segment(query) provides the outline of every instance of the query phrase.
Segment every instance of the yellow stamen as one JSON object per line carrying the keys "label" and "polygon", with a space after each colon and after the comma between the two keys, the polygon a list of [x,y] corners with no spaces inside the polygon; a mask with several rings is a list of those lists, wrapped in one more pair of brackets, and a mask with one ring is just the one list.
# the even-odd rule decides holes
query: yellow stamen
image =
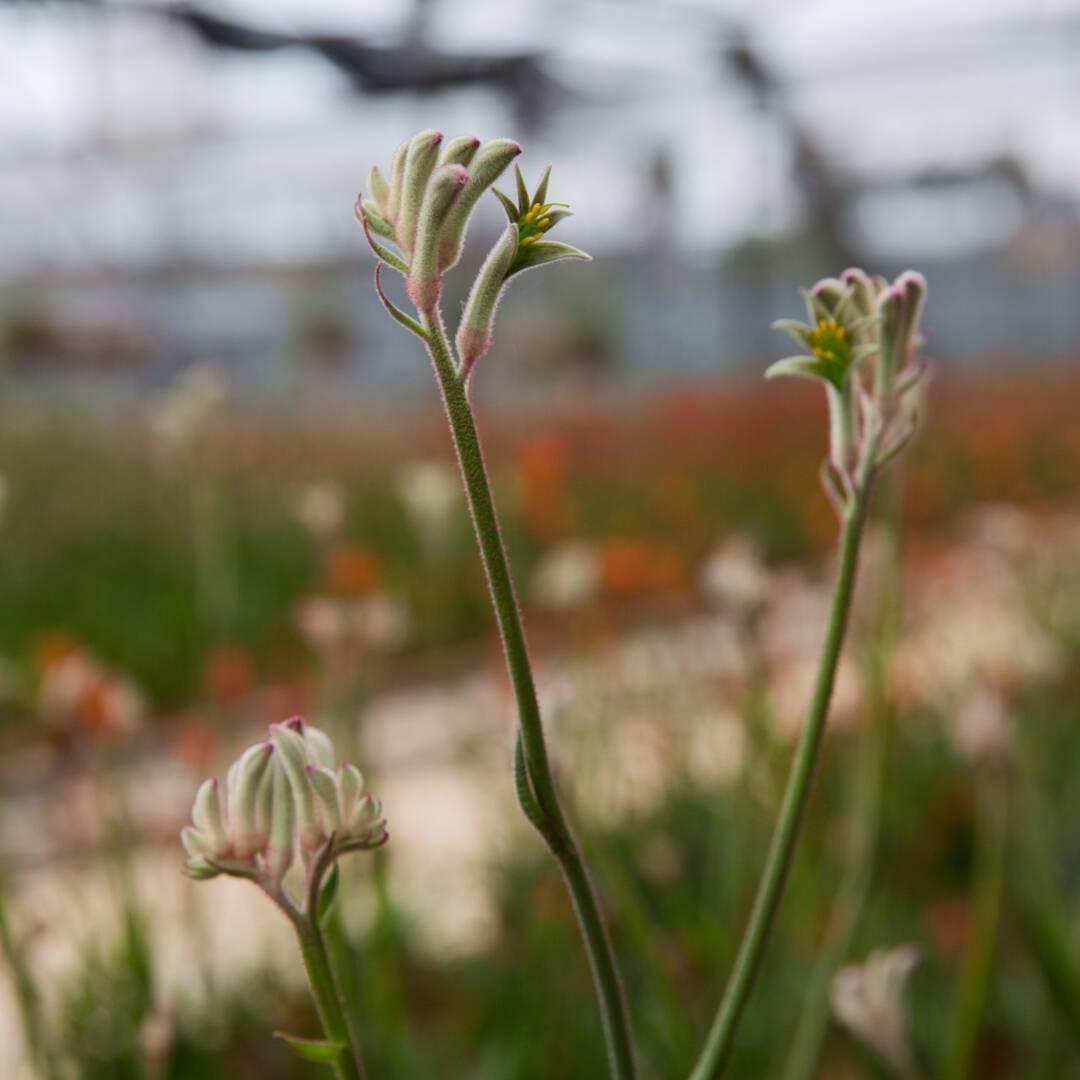
{"label": "yellow stamen", "polygon": [[549,217],[545,217],[537,222],[537,227],[541,229],[545,229],[549,227],[551,222]]}

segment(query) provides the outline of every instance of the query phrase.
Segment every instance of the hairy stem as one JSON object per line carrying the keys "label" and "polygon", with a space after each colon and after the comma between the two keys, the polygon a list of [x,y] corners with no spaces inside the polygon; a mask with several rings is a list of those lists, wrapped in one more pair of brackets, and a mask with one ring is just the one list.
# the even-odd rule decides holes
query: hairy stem
{"label": "hairy stem", "polygon": [[311,989],[327,1040],[346,1045],[349,1050],[338,1058],[333,1066],[338,1080],[363,1080],[366,1076],[358,1044],[353,1034],[340,999],[323,937],[317,923],[317,913],[306,915],[298,913],[291,917],[297,934]]}
{"label": "hairy stem", "polygon": [[878,494],[879,514],[878,519],[885,550],[876,600],[877,607],[873,641],[866,657],[864,678],[868,703],[868,722],[856,764],[850,820],[857,832],[857,840],[847,861],[825,947],[814,967],[784,1072],[784,1080],[810,1080],[815,1075],[829,1016],[829,990],[834,974],[847,953],[869,893],[877,856],[890,727],[894,719],[887,688],[887,677],[900,615],[901,512],[896,480],[885,479]]}
{"label": "hairy stem", "polygon": [[700,1057],[691,1074],[691,1080],[705,1080],[720,1075],[730,1056],[740,1018],[749,998],[785,888],[807,806],[847,626],[870,488],[871,468],[868,464],[861,472],[842,530],[839,560],[829,621],[807,719],[799,738],[778,817],[750,918],[741,940],[732,972]]}
{"label": "hairy stem", "polygon": [[572,900],[591,968],[602,1019],[611,1076],[624,1080],[636,1076],[629,1017],[615,955],[580,848],[560,804],[550,766],[534,680],[523,625],[491,491],[478,432],[468,396],[466,379],[458,374],[440,316],[423,318],[431,358],[441,391],[454,442],[518,709],[522,768],[517,770],[517,786],[522,808],[545,841],[560,868]]}

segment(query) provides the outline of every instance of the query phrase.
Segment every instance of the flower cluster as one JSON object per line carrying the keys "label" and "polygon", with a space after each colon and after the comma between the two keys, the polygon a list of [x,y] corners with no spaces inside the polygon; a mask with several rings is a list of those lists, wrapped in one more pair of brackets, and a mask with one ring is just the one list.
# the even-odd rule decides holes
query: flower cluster
{"label": "flower cluster", "polygon": [[766,376],[794,375],[816,379],[825,385],[830,413],[830,452],[824,475],[826,490],[843,513],[848,509],[854,491],[865,484],[873,471],[895,456],[905,446],[915,429],[915,415],[909,399],[923,371],[916,354],[921,342],[919,322],[926,293],[926,280],[915,271],[906,271],[891,284],[878,275],[873,277],[854,267],[837,278],[826,278],[804,293],[809,323],[788,319],[778,320],[773,326],[790,334],[806,351],[774,363],[766,372]]}
{"label": "flower cluster", "polygon": [[224,874],[252,879],[273,895],[280,895],[284,876],[298,862],[310,876],[316,865],[321,876],[328,865],[345,852],[377,848],[389,838],[378,799],[363,793],[363,777],[351,763],[336,766],[333,746],[327,734],[297,718],[270,726],[270,738],[247,749],[229,769],[224,784],[217,778],[209,779],[198,789],[192,813],[193,824],[182,831],[181,838],[188,855],[187,872],[198,880]]}
{"label": "flower cluster", "polygon": [[[394,318],[425,338],[424,327],[397,309],[383,292],[378,274],[384,264],[405,275],[407,295],[423,317],[431,317],[438,307],[444,273],[460,260],[467,225],[478,200],[523,149],[513,140],[495,139],[484,143],[472,136],[455,137],[443,149],[441,132],[426,129],[400,145],[394,155],[389,181],[376,166],[369,174],[367,196],[359,196],[355,210],[377,259],[376,288],[384,305]],[[462,372],[467,373],[490,345],[495,312],[507,280],[517,272],[564,259],[589,259],[580,249],[544,238],[547,232],[570,213],[565,204],[547,201],[548,169],[531,196],[519,169],[516,173],[518,202],[497,191],[510,223],[488,254],[470,292],[456,337]],[[391,241],[396,251],[375,238]]]}

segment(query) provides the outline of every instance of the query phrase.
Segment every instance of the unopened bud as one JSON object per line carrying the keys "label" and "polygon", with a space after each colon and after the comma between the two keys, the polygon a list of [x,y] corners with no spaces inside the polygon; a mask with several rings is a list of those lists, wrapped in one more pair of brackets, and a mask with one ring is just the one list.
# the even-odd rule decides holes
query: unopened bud
{"label": "unopened bud", "polygon": [[225,818],[225,809],[221,793],[221,786],[217,777],[205,781],[200,787],[197,793],[192,813],[192,819],[195,826],[206,840],[211,854],[217,856],[223,856],[228,854],[230,847]]}
{"label": "unopened bud", "polygon": [[393,155],[391,166],[391,175],[384,216],[391,225],[395,225],[399,217],[402,199],[406,156],[410,141],[406,140],[398,146]]}
{"label": "unopened bud", "polygon": [[267,772],[273,752],[272,743],[264,742],[248,749],[239,760],[234,793],[230,811],[232,830],[233,849],[238,858],[249,858],[264,847],[268,839],[267,824],[260,826],[258,808],[260,794],[268,781]]}
{"label": "unopened bud", "polygon": [[295,720],[277,725],[271,725],[272,738],[284,773],[292,787],[292,793],[301,846],[308,850],[315,849],[323,838],[315,806],[315,797],[307,778],[308,752],[304,737],[296,731]]}
{"label": "unopened bud", "polygon": [[317,764],[329,768],[333,768],[335,761],[335,753],[331,739],[324,731],[307,723],[302,731],[308,750],[310,758]]}
{"label": "unopened bud", "polygon": [[469,181],[447,216],[443,226],[439,244],[438,269],[445,271],[457,263],[462,251],[466,229],[473,210],[482,194],[493,184],[509,165],[522,151],[520,144],[509,139],[494,139],[483,144],[470,162]]}
{"label": "unopened bud", "polygon": [[367,190],[371,198],[381,215],[385,216],[390,191],[390,187],[378,166],[373,166],[369,172]]}
{"label": "unopened bud", "polygon": [[442,276],[437,263],[440,232],[449,212],[462,194],[469,180],[469,172],[460,164],[447,164],[439,167],[430,179],[420,212],[415,239],[415,246],[406,285],[409,297],[420,311],[429,312],[436,306],[441,292]]}
{"label": "unopened bud", "polygon": [[266,854],[266,872],[271,888],[279,888],[293,861],[295,844],[295,803],[292,785],[283,765],[284,756],[278,753],[274,759],[271,775],[272,783],[272,801],[270,834]]}
{"label": "unopened bud", "polygon": [[492,340],[495,315],[508,273],[517,251],[517,226],[512,224],[507,227],[486,258],[476,278],[465,306],[456,336],[456,343],[463,370],[467,372],[487,350]]}
{"label": "unopened bud", "polygon": [[397,220],[394,222],[398,244],[407,260],[411,255],[414,247],[419,218],[428,184],[438,159],[439,148],[443,138],[442,133],[434,130],[426,130],[415,135],[410,142],[405,160],[401,204]]}
{"label": "unopened bud", "polygon": [[476,153],[480,145],[480,140],[474,136],[460,136],[453,139],[445,146],[440,163],[442,165],[452,164],[469,165]]}
{"label": "unopened bud", "polygon": [[336,774],[329,769],[309,764],[307,768],[308,779],[316,795],[325,828],[328,833],[340,831],[342,825],[342,820]]}

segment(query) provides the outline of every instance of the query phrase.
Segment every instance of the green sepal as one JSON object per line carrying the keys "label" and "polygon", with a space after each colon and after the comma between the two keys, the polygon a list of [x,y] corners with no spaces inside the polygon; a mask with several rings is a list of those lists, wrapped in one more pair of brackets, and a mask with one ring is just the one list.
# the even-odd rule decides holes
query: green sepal
{"label": "green sepal", "polygon": [[515,175],[519,209],[518,218],[527,212],[531,205],[529,194],[523,174],[519,166],[515,164]]}
{"label": "green sepal", "polygon": [[533,196],[532,203],[543,205],[546,200],[546,196],[552,167],[550,164],[546,169],[537,187]]}
{"label": "green sepal", "polygon": [[516,225],[519,217],[519,212],[517,207],[512,200],[498,189],[492,188],[492,192],[498,199],[507,215],[509,223]]}
{"label": "green sepal", "polygon": [[772,321],[771,329],[786,333],[802,344],[810,346],[813,332],[812,328],[797,320],[789,318],[783,318]]}
{"label": "green sepal", "polygon": [[835,385],[835,381],[829,376],[825,363],[820,358],[812,356],[801,355],[786,357],[772,364],[766,369],[764,375],[766,379],[790,375],[814,379]]}
{"label": "green sepal", "polygon": [[567,244],[555,241],[538,241],[528,245],[520,245],[516,254],[514,264],[508,273],[507,278],[519,272],[535,268],[542,265],[567,259],[577,259],[590,262],[593,257],[579,249]]}
{"label": "green sepal", "polygon": [[325,1040],[319,1040],[307,1039],[289,1035],[282,1032],[274,1032],[274,1037],[284,1042],[301,1058],[312,1063],[334,1066],[339,1062],[348,1049],[347,1043]]}

